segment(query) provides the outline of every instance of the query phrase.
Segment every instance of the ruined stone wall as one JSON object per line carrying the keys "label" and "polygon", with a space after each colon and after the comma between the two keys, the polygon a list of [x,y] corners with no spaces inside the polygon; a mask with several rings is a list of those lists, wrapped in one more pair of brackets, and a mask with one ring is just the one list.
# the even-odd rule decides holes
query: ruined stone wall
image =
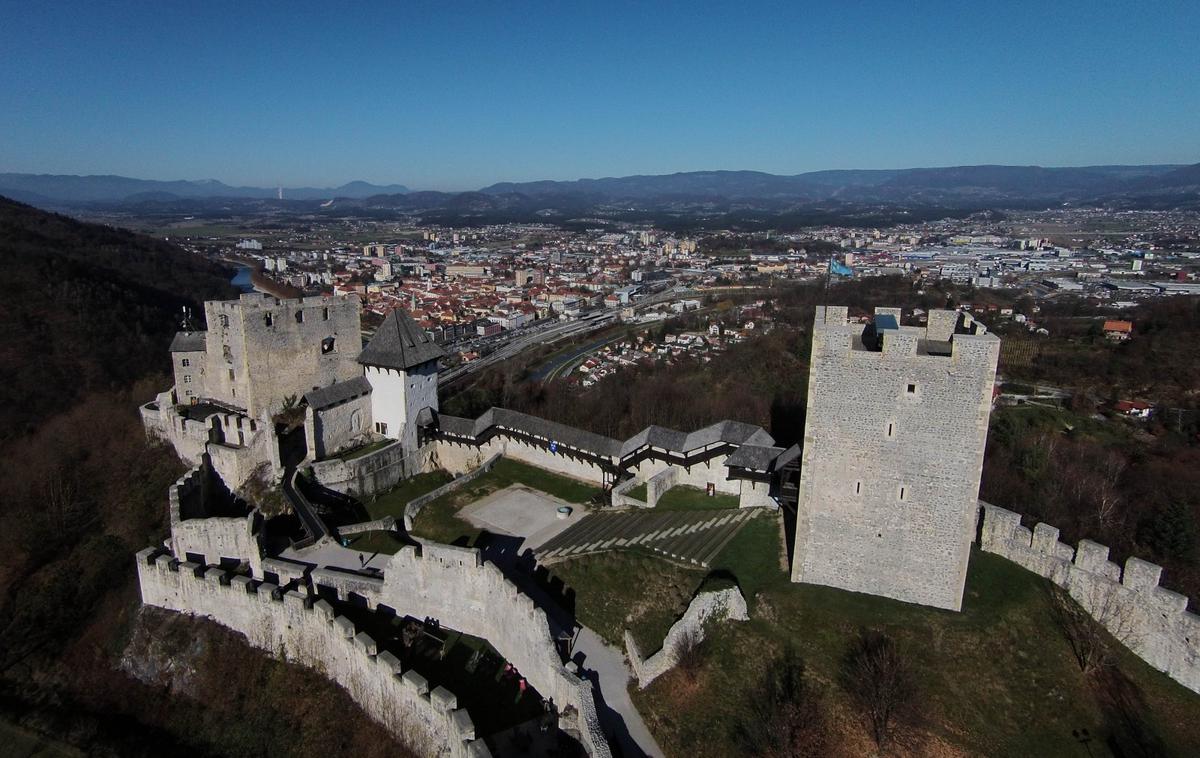
{"label": "ruined stone wall", "polygon": [[276,586],[191,563],[180,563],[149,548],[138,553],[137,565],[143,603],[174,611],[207,617],[245,636],[248,643],[277,657],[312,668],[344,688],[366,713],[419,754],[461,757],[490,755],[482,740],[476,740],[474,726],[466,710],[458,708],[455,695],[440,687],[430,691],[426,680],[414,671],[403,672],[399,660],[387,652],[379,652],[373,639],[347,619],[336,615],[329,603],[291,591],[280,596]]}
{"label": "ruined stone wall", "polygon": [[679,483],[682,470],[679,466],[668,466],[662,470],[657,472],[646,481],[647,486],[646,493],[648,507],[655,507],[658,501],[666,492]]}
{"label": "ruined stone wall", "polygon": [[403,515],[405,530],[412,531],[414,519],[427,504],[468,484],[492,469],[501,456],[497,452],[473,470],[459,476],[452,481],[406,503]]}
{"label": "ruined stone wall", "polygon": [[844,310],[827,312],[819,307],[814,332],[792,580],[831,586],[954,610],[961,607],[1000,340],[992,335],[954,335],[951,355],[928,354],[924,330],[905,327],[885,332],[882,351],[867,350],[860,339],[862,324],[844,324]]}
{"label": "ruined stone wall", "polygon": [[640,689],[644,689],[655,679],[678,664],[680,644],[691,635],[697,645],[705,638],[705,625],[711,621],[727,619],[744,621],[749,619],[746,602],[740,591],[735,587],[718,591],[700,593],[693,598],[683,616],[672,625],[664,639],[660,650],[648,658],[643,658],[635,639],[629,631],[625,629],[624,638],[627,654]]}
{"label": "ruined stone wall", "polygon": [[341,598],[352,593],[373,608],[382,603],[402,615],[435,619],[444,626],[485,639],[545,697],[551,698],[561,713],[569,705],[578,715],[577,731],[588,755],[606,757],[611,754],[602,732],[590,683],[573,674],[562,664],[545,612],[508,580],[494,563],[483,563],[478,549],[423,543],[420,554],[411,546],[399,550],[385,567],[382,587],[375,577],[347,572],[313,571],[312,578],[319,594],[333,591]]}
{"label": "ruined stone wall", "polygon": [[389,490],[403,480],[422,472],[436,468],[430,464],[433,448],[433,444],[428,444],[415,451],[406,450],[401,443],[397,442],[372,452],[349,460],[333,459],[312,463],[313,475],[321,485],[360,498],[367,497]]}
{"label": "ruined stone wall", "polygon": [[648,503],[631,496],[627,494],[630,490],[635,489],[643,483],[639,478],[635,477],[623,482],[612,489],[611,494],[611,502],[614,507],[649,508]]}
{"label": "ruined stone wall", "polygon": [[251,416],[270,415],[282,409],[285,399],[293,395],[298,398],[308,391],[362,375],[356,360],[361,349],[360,304],[357,297],[316,297],[282,300],[257,294],[246,294],[236,301],[210,301],[205,303],[207,326],[205,387],[207,396],[248,411]]}
{"label": "ruined stone wall", "polygon": [[204,563],[219,564],[224,559],[247,562],[257,575],[261,575],[261,552],[259,541],[262,519],[256,509],[241,516],[213,516],[208,513],[209,475],[202,463],[181,476],[168,490],[168,513],[171,536],[169,542],[171,551],[179,560],[186,560],[189,555],[199,556]]}
{"label": "ruined stone wall", "polygon": [[371,398],[368,394],[325,408],[317,410],[310,407],[306,409],[305,422],[306,443],[310,455],[318,459],[329,458],[341,452],[368,443],[373,437],[373,422]]}
{"label": "ruined stone wall", "polygon": [[1108,560],[1109,547],[1084,539],[1075,548],[1058,541],[1059,530],[1046,524],[1037,523],[1032,531],[1022,526],[1019,514],[986,504],[982,507],[981,550],[1002,556],[1047,579],[1063,589],[1119,641],[1156,669],[1163,672],[1193,691],[1200,692],[1200,617],[1187,611],[1188,598],[1159,586],[1161,567],[1134,557],[1127,558],[1123,567]]}

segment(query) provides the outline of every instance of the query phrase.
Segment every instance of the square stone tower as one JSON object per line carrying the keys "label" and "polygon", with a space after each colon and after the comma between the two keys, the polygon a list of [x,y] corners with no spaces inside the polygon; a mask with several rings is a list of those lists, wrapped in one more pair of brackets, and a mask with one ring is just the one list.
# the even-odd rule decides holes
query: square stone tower
{"label": "square stone tower", "polygon": [[793,581],[820,584],[954,610],[960,609],[977,509],[978,493],[1000,341],[966,313],[931,311],[927,328],[902,327],[899,308],[878,308],[871,323],[847,323],[847,307],[818,306],[814,328],[792,576]]}

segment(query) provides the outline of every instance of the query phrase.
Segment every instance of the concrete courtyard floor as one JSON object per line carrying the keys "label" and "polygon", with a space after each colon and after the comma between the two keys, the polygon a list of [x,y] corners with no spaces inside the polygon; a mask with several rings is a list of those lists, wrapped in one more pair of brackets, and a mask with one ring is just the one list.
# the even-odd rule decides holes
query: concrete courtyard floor
{"label": "concrete courtyard floor", "polygon": [[[462,509],[459,516],[478,528],[506,536],[523,538],[520,550],[535,549],[582,520],[587,514],[581,506],[563,501],[548,494],[520,484],[514,484],[489,495]],[[560,518],[557,509],[563,506],[571,507],[571,514],[566,518]]]}

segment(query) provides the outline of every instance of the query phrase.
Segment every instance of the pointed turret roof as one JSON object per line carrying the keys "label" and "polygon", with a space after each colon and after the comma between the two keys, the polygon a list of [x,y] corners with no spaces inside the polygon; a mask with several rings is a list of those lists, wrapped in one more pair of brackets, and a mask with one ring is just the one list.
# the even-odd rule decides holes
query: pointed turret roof
{"label": "pointed turret roof", "polygon": [[402,308],[395,308],[390,313],[367,345],[361,352],[358,358],[359,363],[378,367],[405,370],[444,356],[444,352],[412,319]]}

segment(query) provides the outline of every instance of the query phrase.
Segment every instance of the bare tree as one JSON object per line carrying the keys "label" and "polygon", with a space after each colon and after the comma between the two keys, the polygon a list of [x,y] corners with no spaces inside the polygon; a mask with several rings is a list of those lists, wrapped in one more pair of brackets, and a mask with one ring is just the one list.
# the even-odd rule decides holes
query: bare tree
{"label": "bare tree", "polygon": [[844,681],[850,694],[860,706],[878,746],[882,748],[890,739],[895,722],[902,709],[911,704],[913,689],[909,668],[894,640],[883,632],[863,629],[853,644],[845,660],[843,672]]}
{"label": "bare tree", "polygon": [[1092,674],[1112,665],[1114,661],[1109,643],[1110,638],[1129,648],[1137,644],[1138,630],[1136,612],[1132,604],[1122,602],[1115,587],[1110,587],[1099,581],[1094,581],[1084,590],[1081,604],[1064,591],[1051,584],[1049,598],[1054,620],[1068,642],[1083,674]]}
{"label": "bare tree", "polygon": [[759,686],[748,697],[750,706],[746,717],[737,725],[736,736],[745,754],[773,758],[814,758],[827,755],[830,732],[819,692],[814,689],[808,679],[803,662],[792,648],[787,648],[781,658],[772,663]]}

